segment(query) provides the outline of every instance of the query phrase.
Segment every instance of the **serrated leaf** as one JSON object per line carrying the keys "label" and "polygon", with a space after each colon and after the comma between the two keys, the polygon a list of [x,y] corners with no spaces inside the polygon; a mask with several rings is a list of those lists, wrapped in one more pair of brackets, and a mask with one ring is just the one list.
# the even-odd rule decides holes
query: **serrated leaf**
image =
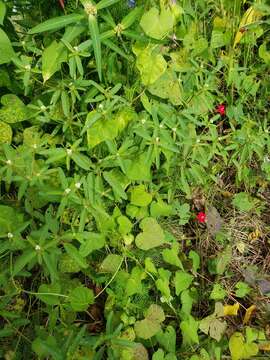
{"label": "serrated leaf", "polygon": [[81,254],[79,252],[75,246],[71,244],[64,244],[64,247],[66,251],[69,255],[70,256],[75,260],[80,267],[85,269],[88,268],[89,265],[88,264]]}
{"label": "serrated leaf", "polygon": [[43,284],[39,287],[37,297],[45,303],[49,305],[58,305],[60,302],[59,296],[56,296],[61,292],[60,285],[57,283],[53,284]]}
{"label": "serrated leaf", "polygon": [[7,124],[2,121],[0,121],[0,144],[1,144],[5,143],[10,144],[12,140],[12,128]]}
{"label": "serrated leaf", "polygon": [[94,303],[94,295],[93,291],[83,286],[79,286],[75,288],[74,288],[69,295],[68,299],[73,310],[76,311],[86,311],[89,306],[90,305]]}
{"label": "serrated leaf", "polygon": [[165,236],[163,230],[154,218],[146,218],[141,221],[140,226],[143,232],[138,235],[137,236],[135,240],[137,247],[143,250],[148,250],[159,246],[163,244],[165,239]]}
{"label": "serrated leaf", "polygon": [[36,256],[36,251],[32,250],[31,251],[27,251],[25,252],[17,258],[14,264],[13,268],[12,275],[15,276],[29,263],[30,263],[32,259]]}
{"label": "serrated leaf", "polygon": [[105,243],[105,236],[102,234],[90,232],[86,233],[85,234],[84,239],[79,249],[79,252],[82,257],[86,257],[94,251],[95,251],[104,247]]}

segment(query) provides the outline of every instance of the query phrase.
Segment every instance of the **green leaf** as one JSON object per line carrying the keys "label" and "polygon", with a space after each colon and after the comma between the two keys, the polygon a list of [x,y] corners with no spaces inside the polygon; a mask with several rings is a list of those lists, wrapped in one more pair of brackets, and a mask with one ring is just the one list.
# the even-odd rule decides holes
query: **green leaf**
{"label": "green leaf", "polygon": [[39,286],[37,297],[45,303],[49,305],[58,305],[60,302],[60,298],[56,295],[60,294],[61,288],[60,290],[60,285],[57,283],[53,283],[55,284],[43,284]]}
{"label": "green leaf", "polygon": [[216,265],[216,271],[218,275],[222,275],[225,271],[231,260],[232,256],[232,249],[230,245],[228,245],[224,250],[223,252],[218,255]]}
{"label": "green leaf", "polygon": [[29,34],[34,34],[52,30],[57,30],[68,25],[72,23],[77,23],[84,18],[84,15],[80,14],[69,14],[71,15],[66,15],[50,19],[36,26],[29,31]]}
{"label": "green leaf", "polygon": [[115,254],[109,254],[102,262],[100,266],[99,271],[105,273],[115,273],[120,267],[123,261],[123,257],[119,255]]}
{"label": "green leaf", "polygon": [[7,94],[3,96],[2,95],[1,102],[4,106],[0,109],[0,121],[2,121],[8,123],[15,123],[27,120],[28,119],[30,114],[29,110],[24,104],[16,95],[11,94]]}
{"label": "green leaf", "polygon": [[168,352],[175,353],[176,349],[176,334],[175,330],[173,326],[169,325],[164,332],[162,331],[160,331],[157,335],[156,333],[156,338],[160,345]]}
{"label": "green leaf", "polygon": [[237,360],[248,359],[252,357],[257,355],[259,351],[258,345],[255,343],[245,343],[245,341],[244,337],[241,333],[237,332],[236,332],[230,337],[229,344],[229,348],[231,353],[232,359],[233,360]]}
{"label": "green leaf", "polygon": [[79,252],[82,257],[86,257],[94,251],[98,250],[104,247],[105,245],[105,236],[102,234],[91,232],[86,232],[88,233],[84,233],[84,240],[81,245],[79,249]]}
{"label": "green leaf", "polygon": [[44,82],[45,82],[52,77],[51,76],[61,68],[61,63],[67,61],[67,51],[65,47],[62,43],[59,43],[55,40],[43,51],[42,56],[42,74]]}
{"label": "green leaf", "polygon": [[30,263],[33,258],[37,255],[35,250],[27,250],[29,251],[25,251],[22,255],[17,258],[14,264],[13,268],[12,275],[15,276],[29,263]]}
{"label": "green leaf", "polygon": [[101,0],[101,2],[100,0],[96,6],[96,9],[99,10],[106,8],[115,4],[121,0]]}
{"label": "green leaf", "polygon": [[193,280],[193,276],[183,271],[177,271],[175,274],[174,282],[176,295],[178,296],[181,292],[189,288]]}
{"label": "green leaf", "polygon": [[181,261],[178,256],[179,250],[179,245],[178,243],[174,243],[173,245],[172,243],[171,249],[166,249],[162,251],[162,254],[164,261],[179,268],[183,270],[183,266]]}
{"label": "green leaf", "polygon": [[167,66],[167,63],[163,56],[153,47],[149,46],[146,48],[142,48],[138,46],[133,46],[133,52],[137,55],[136,65],[140,73],[142,82],[144,85],[148,86],[155,83],[163,74],[166,70]]}
{"label": "green leaf", "polygon": [[165,37],[173,30],[174,22],[174,16],[172,12],[169,8],[162,7],[161,12],[155,7],[153,7],[143,15],[140,24],[146,34],[151,37],[155,39],[161,39]]}
{"label": "green leaf", "polygon": [[136,157],[137,158],[133,160],[125,160],[124,163],[126,167],[126,174],[129,179],[135,181],[150,181],[151,179],[151,162],[148,157],[148,154],[145,152]]}
{"label": "green leaf", "polygon": [[4,2],[0,0],[0,25],[3,25],[4,20],[6,13],[6,6]]}
{"label": "green leaf", "polygon": [[86,261],[83,257],[79,252],[75,246],[71,244],[64,244],[64,247],[66,251],[69,255],[70,256],[74,259],[81,268],[85,269],[89,267],[88,263]]}
{"label": "green leaf", "polygon": [[148,309],[145,314],[145,319],[140,321],[137,321],[134,326],[134,330],[135,330],[137,336],[140,337],[144,339],[149,339],[155,335],[159,332],[161,328],[160,323],[161,323],[165,320],[165,316],[163,310],[160,306],[153,304],[148,308]]}
{"label": "green leaf", "polygon": [[197,273],[197,272],[200,267],[200,257],[197,252],[196,252],[193,250],[192,249],[189,253],[188,258],[192,260],[192,269],[193,273]]}
{"label": "green leaf", "polygon": [[200,321],[200,325],[199,327],[201,331],[207,335],[209,334],[209,336],[219,342],[222,338],[227,326],[226,322],[219,319],[214,315],[216,314],[211,314],[213,315],[208,316]]}
{"label": "green leaf", "polygon": [[221,284],[215,283],[209,298],[215,300],[223,300],[227,294],[226,290],[220,285]]}
{"label": "green leaf", "polygon": [[173,215],[174,214],[174,210],[173,206],[168,204],[164,201],[160,199],[159,199],[156,201],[152,202],[150,208],[150,212],[152,217],[167,216]]}
{"label": "green leaf", "polygon": [[244,192],[240,192],[240,193],[234,195],[232,203],[238,210],[245,212],[247,212],[251,210],[255,207],[255,202],[250,195]]}
{"label": "green leaf", "polygon": [[152,200],[152,195],[147,192],[146,193],[145,186],[142,184],[132,188],[131,193],[130,203],[137,206],[141,206],[143,207],[149,205],[149,204]]}
{"label": "green leaf", "polygon": [[90,170],[91,164],[91,162],[88,156],[75,152],[73,152],[71,157],[74,162],[81,168],[85,170]]}
{"label": "green leaf", "polygon": [[12,140],[12,128],[7,124],[2,121],[0,121],[0,144],[1,144],[5,143],[10,144]]}
{"label": "green leaf", "polygon": [[93,291],[83,286],[78,286],[71,291],[68,299],[73,310],[76,311],[86,311],[89,306],[90,305],[94,303],[94,295]]}
{"label": "green leaf", "polygon": [[241,282],[237,282],[237,284],[235,286],[236,289],[235,294],[236,297],[242,298],[249,294],[251,290],[252,289],[248,286],[249,285],[245,283],[240,281]]}
{"label": "green leaf", "polygon": [[180,328],[182,333],[183,341],[183,345],[186,345],[199,344],[199,340],[197,332],[198,332],[199,324],[199,322],[197,321],[190,315],[187,320],[182,321],[180,324]]}
{"label": "green leaf", "polygon": [[113,170],[109,172],[103,172],[104,179],[110,184],[117,198],[127,199],[127,195],[124,190],[122,186],[123,185],[119,183],[119,180],[117,176],[116,175],[115,170]]}
{"label": "green leaf", "polygon": [[180,82],[177,77],[175,72],[171,70],[167,69],[165,73],[160,77],[152,84],[148,86],[148,89],[150,93],[163,99],[167,99],[174,105],[180,105],[182,102],[182,89],[180,85]]}
{"label": "green leaf", "polygon": [[164,233],[162,229],[155,219],[153,218],[146,218],[141,221],[140,226],[143,232],[138,235],[137,236],[135,240],[137,247],[143,250],[148,250],[159,246],[163,244],[165,239]]}
{"label": "green leaf", "polygon": [[90,14],[88,18],[89,29],[92,41],[95,57],[97,69],[100,81],[101,81],[102,75],[102,66],[101,49],[101,45],[99,29],[97,19],[95,15]]}
{"label": "green leaf", "polygon": [[4,31],[0,28],[0,65],[2,64],[9,63],[11,60],[15,55],[15,53],[13,49],[10,41],[8,37]]}
{"label": "green leaf", "polygon": [[125,216],[121,216],[117,218],[117,222],[119,225],[119,231],[122,236],[124,236],[131,232],[133,225],[129,219]]}

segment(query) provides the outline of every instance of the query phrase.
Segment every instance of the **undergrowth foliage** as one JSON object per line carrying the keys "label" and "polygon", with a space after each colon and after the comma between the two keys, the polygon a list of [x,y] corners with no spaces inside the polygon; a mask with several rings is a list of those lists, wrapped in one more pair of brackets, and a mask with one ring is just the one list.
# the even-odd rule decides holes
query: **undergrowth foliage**
{"label": "undergrowth foliage", "polygon": [[206,360],[266,358],[269,350],[270,284],[268,276],[270,256],[268,239],[270,162],[269,155],[269,32],[270,8],[266,0],[247,1],[171,0],[101,0],[97,2],[86,0],[37,1],[0,0],[0,257],[0,357],[4,359],[111,360]]}

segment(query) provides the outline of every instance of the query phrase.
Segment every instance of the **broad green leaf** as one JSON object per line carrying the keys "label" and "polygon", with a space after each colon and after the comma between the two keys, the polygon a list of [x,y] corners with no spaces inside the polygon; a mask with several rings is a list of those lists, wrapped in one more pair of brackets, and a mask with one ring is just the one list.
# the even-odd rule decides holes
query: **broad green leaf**
{"label": "broad green leaf", "polygon": [[174,105],[180,105],[182,102],[182,90],[179,79],[177,78],[176,73],[171,70],[167,69],[165,73],[160,77],[152,84],[148,86],[148,89],[150,93],[163,99],[167,99]]}
{"label": "broad green leaf", "polygon": [[142,283],[142,281],[145,276],[145,274],[143,270],[136,266],[136,267],[133,268],[130,276],[127,282],[126,287],[126,292],[127,296],[131,296],[135,294],[139,294],[143,292]]}
{"label": "broad green leaf", "polygon": [[270,63],[270,51],[267,51],[267,44],[265,41],[261,46],[260,44],[259,51],[259,56],[265,63],[269,65]]}
{"label": "broad green leaf", "polygon": [[60,70],[61,64],[63,62],[67,61],[67,51],[64,45],[65,44],[59,43],[55,40],[43,51],[42,56],[42,74],[44,82],[51,78],[52,75],[59,70]]}
{"label": "broad green leaf", "polygon": [[216,283],[213,288],[209,298],[215,300],[223,300],[227,294],[226,290],[220,284]]}
{"label": "broad green leaf", "polygon": [[159,246],[163,244],[165,239],[164,233],[162,229],[155,219],[153,218],[145,218],[145,219],[141,221],[140,226],[143,232],[138,235],[137,236],[135,240],[137,247],[143,250],[148,250]]}
{"label": "broad green leaf", "polygon": [[2,121],[0,121],[0,144],[1,144],[5,143],[10,144],[12,140],[12,129],[9,125]]}
{"label": "broad green leaf", "polygon": [[24,104],[16,95],[11,94],[7,94],[3,96],[2,95],[1,102],[3,106],[0,110],[0,121],[2,121],[8,123],[15,123],[27,120],[30,116],[30,112],[29,110]]}
{"label": "broad green leaf", "polygon": [[90,305],[94,303],[94,295],[93,291],[83,286],[79,286],[75,288],[74,288],[69,295],[68,299],[73,310],[76,311],[86,311],[89,306]]}
{"label": "broad green leaf", "polygon": [[231,260],[232,256],[232,250],[230,245],[228,245],[223,252],[218,255],[216,262],[216,270],[217,274],[222,275],[225,271]]}
{"label": "broad green leaf", "polygon": [[152,217],[167,216],[173,215],[174,214],[174,210],[173,206],[168,204],[164,201],[160,199],[159,199],[156,201],[152,202],[150,208],[150,212]]}
{"label": "broad green leaf", "polygon": [[132,188],[131,193],[130,203],[137,206],[141,206],[143,207],[149,205],[149,204],[152,200],[152,196],[150,193],[146,192],[145,188],[146,187],[142,184]]}
{"label": "broad green leaf", "polygon": [[66,251],[69,255],[70,256],[75,260],[80,267],[85,269],[89,266],[87,262],[74,245],[70,244],[64,244],[64,247]]}
{"label": "broad green leaf", "polygon": [[153,354],[152,359],[153,360],[164,360],[164,351],[161,349],[159,349]]}
{"label": "broad green leaf", "polygon": [[143,15],[140,24],[146,34],[151,37],[155,39],[161,39],[165,37],[173,30],[174,22],[175,18],[170,8],[162,7],[161,12],[155,7],[153,7]]}
{"label": "broad green leaf", "polygon": [[192,260],[192,267],[193,273],[197,273],[197,272],[200,267],[200,255],[199,257],[198,253],[193,250],[192,249],[189,253],[188,258]]}
{"label": "broad green leaf", "polygon": [[135,331],[137,336],[143,339],[149,339],[155,335],[159,332],[161,328],[160,323],[156,322],[146,318],[146,319],[139,321],[136,322],[134,326]]}
{"label": "broad green leaf", "polygon": [[158,272],[159,278],[157,279],[155,283],[157,288],[161,293],[162,294],[162,298],[167,301],[171,301],[172,299],[172,297],[170,291],[170,282],[171,272],[162,268],[158,270]]}
{"label": "broad green leaf", "polygon": [[16,259],[16,260],[13,267],[12,275],[15,276],[29,263],[31,262],[33,258],[37,256],[37,254],[35,250],[29,250],[31,251],[26,251]]}
{"label": "broad green leaf", "polygon": [[174,282],[176,295],[178,296],[181,292],[189,288],[193,280],[193,276],[190,274],[183,271],[177,271],[175,274]]}
{"label": "broad green leaf", "polygon": [[125,159],[124,164],[126,168],[126,174],[129,179],[135,181],[150,181],[151,179],[151,160],[149,160],[148,155],[146,152],[144,152],[134,159],[132,160],[126,160]]}
{"label": "broad green leaf", "polygon": [[121,216],[117,218],[117,222],[119,225],[119,230],[120,234],[124,236],[130,233],[132,229],[133,225],[129,219],[125,216]]}
{"label": "broad green leaf", "polygon": [[156,333],[156,338],[160,345],[168,352],[175,353],[176,349],[176,333],[174,327],[170,325],[168,325],[164,332],[162,331],[160,331],[157,335]]}
{"label": "broad green leaf", "polygon": [[145,319],[140,321],[137,321],[134,326],[134,330],[135,330],[137,336],[142,338],[145,339],[149,339],[160,331],[161,328],[160,323],[162,323],[165,319],[165,315],[162,308],[158,305],[152,304],[147,310],[145,314]]}
{"label": "broad green leaf", "polygon": [[84,15],[80,14],[69,14],[71,15],[66,15],[50,19],[36,26],[29,31],[29,34],[34,34],[52,30],[56,30],[66,26],[72,23],[77,23],[84,18]]}
{"label": "broad green leaf", "polygon": [[1,0],[0,1],[0,25],[3,25],[4,20],[6,13],[6,7],[5,3]]}
{"label": "broad green leaf", "polygon": [[99,271],[105,273],[114,273],[120,268],[123,261],[123,257],[119,255],[115,254],[109,254],[103,261],[100,266]]}
{"label": "broad green leaf", "polygon": [[253,209],[255,206],[256,205],[254,199],[248,194],[244,192],[240,192],[240,193],[234,195],[232,203],[238,210],[245,212],[247,212]]}
{"label": "broad green leaf", "polygon": [[0,65],[2,64],[9,63],[11,60],[15,55],[15,53],[13,49],[10,41],[6,33],[0,28]]}
{"label": "broad green leaf", "polygon": [[251,290],[251,289],[248,285],[247,283],[243,282],[239,281],[241,282],[237,282],[237,284],[235,286],[236,289],[235,294],[236,297],[242,298],[249,294]]}
{"label": "broad green leaf", "polygon": [[59,261],[59,269],[61,273],[75,273],[80,271],[81,269],[81,268],[75,260],[69,254],[65,253],[64,255],[63,253]]}
{"label": "broad green leaf", "polygon": [[170,249],[166,249],[162,251],[162,254],[164,261],[183,270],[183,266],[181,261],[178,256],[179,252],[179,244],[177,243],[173,243],[175,244],[172,244]]}
{"label": "broad green leaf", "polygon": [[96,250],[103,248],[105,245],[105,238],[103,234],[88,232],[89,233],[85,233],[84,241],[82,243],[79,249],[79,252],[82,257],[86,257],[91,253]]}
{"label": "broad green leaf", "polygon": [[227,326],[226,322],[219,319],[214,315],[216,314],[211,314],[213,315],[208,316],[200,321],[200,325],[199,327],[201,331],[207,335],[209,334],[209,336],[219,342],[222,338]]}
{"label": "broad green leaf", "polygon": [[166,70],[167,66],[167,63],[162,55],[153,47],[149,46],[146,48],[141,48],[137,46],[133,46],[133,52],[137,55],[136,65],[140,73],[142,82],[144,85],[148,86],[155,83],[163,74]]}
{"label": "broad green leaf", "polygon": [[245,341],[244,337],[241,333],[237,332],[236,332],[230,337],[229,344],[229,348],[231,353],[232,359],[233,360],[237,360],[248,359],[252,357],[257,355],[258,351],[259,351],[258,346],[256,343],[245,343]]}
{"label": "broad green leaf", "polygon": [[58,305],[60,302],[60,298],[56,295],[61,294],[61,292],[60,285],[57,283],[53,284],[43,284],[39,287],[37,297],[45,303],[49,305]]}
{"label": "broad green leaf", "polygon": [[183,339],[183,345],[186,345],[199,344],[199,340],[197,332],[198,332],[199,324],[199,322],[197,321],[190,315],[187,320],[185,320],[180,323],[180,327]]}

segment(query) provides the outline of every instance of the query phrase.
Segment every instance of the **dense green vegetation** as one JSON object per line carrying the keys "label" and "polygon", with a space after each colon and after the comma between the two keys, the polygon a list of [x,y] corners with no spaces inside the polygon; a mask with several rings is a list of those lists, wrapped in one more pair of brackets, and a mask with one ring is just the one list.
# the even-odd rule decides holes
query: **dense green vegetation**
{"label": "dense green vegetation", "polygon": [[269,208],[270,152],[269,124],[270,6],[266,0],[132,0],[102,0],[98,2],[87,0],[0,0],[0,333],[0,359],[102,360],[177,360],[268,359],[270,349],[270,265]]}

